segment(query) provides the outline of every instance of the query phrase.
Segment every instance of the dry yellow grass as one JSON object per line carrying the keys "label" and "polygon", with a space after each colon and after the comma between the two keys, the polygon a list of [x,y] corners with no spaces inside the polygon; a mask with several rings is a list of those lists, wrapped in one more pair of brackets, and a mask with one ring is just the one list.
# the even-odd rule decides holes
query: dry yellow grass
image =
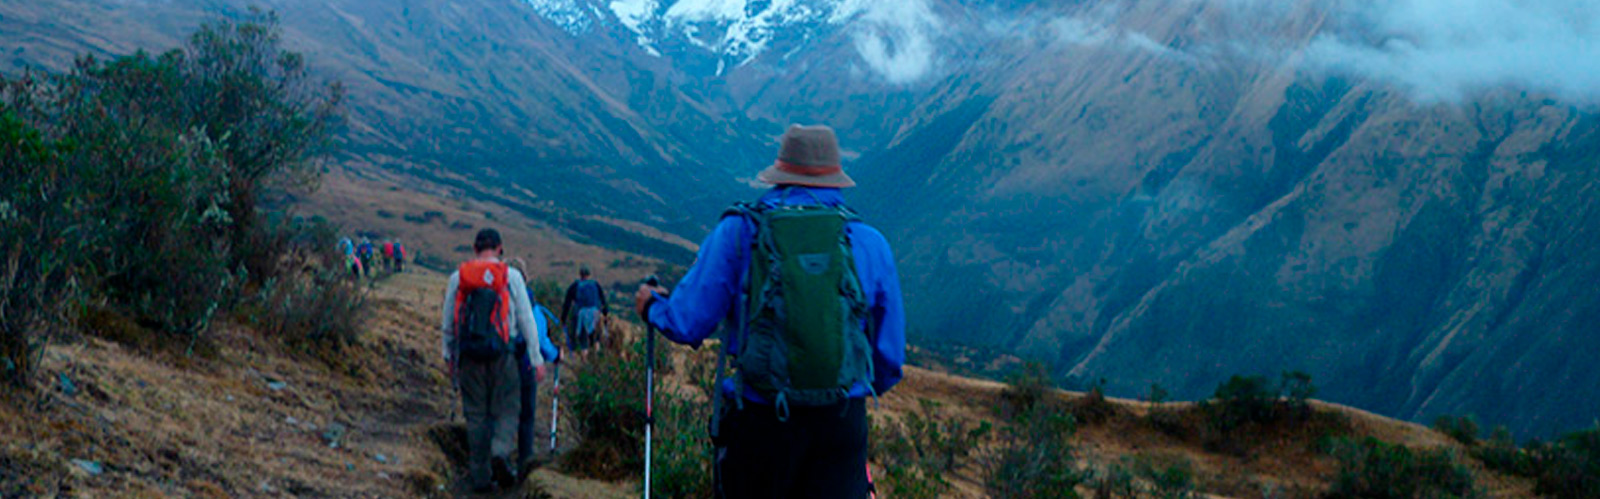
{"label": "dry yellow grass", "polygon": [[[428,433],[430,429],[458,417],[454,395],[439,368],[435,310],[445,276],[427,271],[392,276],[370,291],[374,311],[360,348],[347,365],[335,369],[285,349],[279,342],[233,326],[218,331],[215,356],[181,362],[171,353],[138,352],[92,336],[48,348],[42,374],[48,381],[37,411],[17,401],[0,406],[0,456],[10,468],[31,470],[47,480],[36,491],[76,496],[413,496],[454,492],[446,482],[457,474],[455,466]],[[1257,495],[1265,483],[1290,496],[1308,495],[1324,488],[1335,467],[1331,459],[1313,450],[1307,435],[1291,434],[1255,447],[1244,455],[1209,452],[1194,442],[1162,433],[1142,420],[1156,405],[1112,398],[1115,414],[1104,422],[1084,425],[1075,439],[1085,463],[1111,464],[1124,456],[1141,455],[1159,461],[1189,460],[1203,489],[1217,497]],[[874,417],[900,417],[919,408],[919,398],[940,401],[939,414],[1002,425],[995,414],[1003,384],[908,367],[904,383],[880,399]],[[1318,403],[1317,410],[1345,415],[1352,433],[1420,447],[1455,447],[1459,445],[1430,429],[1345,407]],[[554,497],[628,498],[638,486],[578,479],[542,468],[531,479]],[[971,459],[950,476],[952,497],[984,497],[981,465]],[[1494,497],[1530,497],[1531,484],[1478,469],[1479,485]],[[660,380],[663,389],[689,393],[686,368]],[[337,449],[330,447],[322,434],[335,422],[348,428]],[[102,463],[106,473],[92,477],[66,460],[85,459]],[[612,331],[624,338],[639,336],[639,327],[617,320]],[[664,350],[681,364],[690,355],[709,355],[676,347]],[[78,394],[71,396],[58,392],[60,376],[73,380]],[[540,419],[548,422],[548,385],[541,395]],[[563,428],[563,448],[574,444],[570,429]],[[1160,408],[1181,410],[1191,404],[1169,402]],[[1070,403],[1084,394],[1057,392]],[[270,387],[273,380],[287,384],[281,390]]]}

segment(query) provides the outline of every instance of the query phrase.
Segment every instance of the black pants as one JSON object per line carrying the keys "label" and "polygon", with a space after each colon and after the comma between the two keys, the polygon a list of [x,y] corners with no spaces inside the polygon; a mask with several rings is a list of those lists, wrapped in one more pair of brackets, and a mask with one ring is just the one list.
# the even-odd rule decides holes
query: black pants
{"label": "black pants", "polygon": [[518,449],[518,465],[526,468],[536,454],[538,435],[535,416],[537,407],[537,384],[534,369],[530,367],[520,368],[521,385],[520,390],[520,408],[517,431]]}
{"label": "black pants", "polygon": [[866,404],[865,399],[851,399],[843,404],[829,407],[792,407],[788,421],[779,421],[773,407],[746,402],[742,410],[729,406],[721,422],[716,452],[717,497],[733,499],[752,498],[865,498],[869,492],[866,473],[867,441]]}

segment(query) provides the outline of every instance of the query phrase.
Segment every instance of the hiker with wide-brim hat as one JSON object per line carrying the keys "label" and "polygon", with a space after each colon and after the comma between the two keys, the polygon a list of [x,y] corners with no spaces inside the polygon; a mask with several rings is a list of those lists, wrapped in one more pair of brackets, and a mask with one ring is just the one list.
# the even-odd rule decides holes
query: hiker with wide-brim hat
{"label": "hiker with wide-brim hat", "polygon": [[722,341],[732,372],[724,378],[719,362],[720,396],[714,399],[713,439],[716,449],[713,470],[718,496],[734,498],[805,497],[863,497],[868,495],[866,398],[885,393],[901,379],[905,352],[904,315],[894,257],[885,238],[847,207],[840,189],[856,185],[843,169],[836,134],[825,126],[791,126],[783,136],[777,161],[757,177],[775,187],[755,201],[734,206],[701,245],[695,265],[669,295],[666,289],[642,285],[636,295],[636,311],[671,341],[695,346],[711,336],[725,317],[737,318]]}

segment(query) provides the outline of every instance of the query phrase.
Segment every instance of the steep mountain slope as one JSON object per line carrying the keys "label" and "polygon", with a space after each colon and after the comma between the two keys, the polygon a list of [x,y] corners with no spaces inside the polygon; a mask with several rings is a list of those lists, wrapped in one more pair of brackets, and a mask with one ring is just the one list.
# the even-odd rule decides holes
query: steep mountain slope
{"label": "steep mountain slope", "polygon": [[1199,397],[1234,372],[1308,371],[1322,381],[1328,398],[1415,420],[1450,413],[1471,413],[1529,435],[1588,425],[1600,398],[1600,372],[1573,353],[1600,346],[1593,319],[1600,300],[1584,283],[1595,281],[1599,223],[1590,190],[1597,182],[1594,114],[1538,95],[1496,91],[1469,103],[1419,103],[1411,94],[1381,82],[1304,69],[1305,48],[1334,22],[1329,12],[1305,1],[1266,31],[1287,48],[1271,58],[1229,46],[1250,36],[1226,2],[1134,2],[1125,9],[1042,12],[1053,39],[1026,38],[1003,69],[982,78],[950,78],[911,116],[892,146],[862,162],[864,177],[869,203],[895,230],[916,324],[938,338],[995,344],[1039,354],[1079,380],[1105,378],[1114,393],[1134,394],[1160,382],[1184,397]]}
{"label": "steep mountain slope", "polygon": [[[9,72],[25,66],[64,67],[75,53],[117,54],[143,47],[163,51],[204,20],[244,16],[244,5],[257,4],[280,12],[288,46],[309,56],[317,70],[349,87],[351,119],[348,151],[357,156],[386,155],[380,166],[429,180],[437,180],[517,199],[527,211],[546,219],[586,221],[575,229],[616,232],[616,228],[589,228],[599,221],[618,219],[646,222],[678,232],[704,231],[705,217],[744,191],[723,169],[769,153],[751,129],[707,104],[662,64],[631,45],[578,47],[566,41],[567,35],[520,2],[487,0],[462,3],[431,0],[376,2],[353,0],[286,0],[262,2],[97,2],[85,0],[49,0],[0,4],[0,40],[10,51]],[[690,255],[680,250],[660,254],[686,264]]]}

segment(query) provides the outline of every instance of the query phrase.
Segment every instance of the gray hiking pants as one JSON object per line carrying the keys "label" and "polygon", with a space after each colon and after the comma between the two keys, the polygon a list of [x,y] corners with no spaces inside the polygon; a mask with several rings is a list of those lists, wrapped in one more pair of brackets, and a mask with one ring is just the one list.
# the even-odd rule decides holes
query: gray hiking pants
{"label": "gray hiking pants", "polygon": [[497,457],[514,464],[517,441],[517,426],[521,403],[520,391],[521,381],[517,366],[517,356],[507,354],[494,361],[485,362],[462,359],[459,366],[460,391],[467,428],[468,448],[468,474],[471,485],[476,486],[487,484],[491,478],[490,460]]}

